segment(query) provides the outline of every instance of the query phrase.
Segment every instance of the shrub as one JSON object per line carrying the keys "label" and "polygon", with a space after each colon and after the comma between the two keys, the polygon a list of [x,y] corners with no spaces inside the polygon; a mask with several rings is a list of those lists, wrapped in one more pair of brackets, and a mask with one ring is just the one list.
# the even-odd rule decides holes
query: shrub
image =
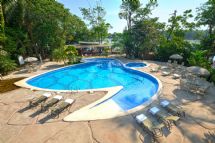
{"label": "shrub", "polygon": [[109,50],[108,48],[104,48],[103,55],[104,53],[104,57],[105,55],[107,58]]}
{"label": "shrub", "polygon": [[54,59],[55,60],[59,62],[61,61],[65,62],[63,63],[66,64],[67,60],[69,64],[77,63],[79,59],[77,58],[78,54],[78,53],[75,47],[73,46],[66,46],[64,47],[55,49],[52,54],[52,55]]}
{"label": "shrub", "polygon": [[206,54],[207,56],[208,51],[207,50],[201,51],[203,50],[197,50],[193,52],[192,51],[188,60],[188,63],[193,66],[198,66],[208,69],[210,69],[210,62],[208,60]]}
{"label": "shrub", "polygon": [[169,41],[165,40],[167,39],[162,39],[162,41],[158,47],[156,52],[156,56],[158,59],[159,60],[163,61],[167,61],[172,54],[182,54],[183,58],[183,59],[187,59],[189,54],[190,54],[191,46],[192,48],[191,44],[190,44],[186,41],[183,40],[185,39],[175,37]]}
{"label": "shrub", "polygon": [[74,46],[65,46],[64,48],[67,58],[69,61],[69,63],[72,63],[76,62],[78,54],[78,52]]}
{"label": "shrub", "polygon": [[66,63],[67,57],[65,53],[64,48],[57,48],[56,50],[55,48],[52,54],[53,58],[55,61],[59,62],[63,61],[65,65]]}
{"label": "shrub", "polygon": [[0,73],[4,74],[8,74],[8,72],[14,70],[16,68],[16,64],[15,61],[11,60],[8,56],[1,56],[0,54]]}
{"label": "shrub", "polygon": [[211,69],[210,72],[210,79],[209,80],[213,82],[215,85],[215,69]]}

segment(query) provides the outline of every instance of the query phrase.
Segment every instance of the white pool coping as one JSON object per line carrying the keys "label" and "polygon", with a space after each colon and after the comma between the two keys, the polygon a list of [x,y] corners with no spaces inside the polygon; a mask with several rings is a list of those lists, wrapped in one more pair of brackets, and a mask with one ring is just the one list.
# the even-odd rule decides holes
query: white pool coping
{"label": "white pool coping", "polygon": [[[40,75],[43,74],[60,69],[67,67],[75,66],[76,65],[71,65],[59,68],[42,73],[38,74],[14,83],[15,85],[19,86],[33,90],[39,90],[55,92],[84,92],[89,91],[87,92],[94,91],[107,91],[107,94],[102,98],[78,110],[70,114],[64,118],[64,121],[87,121],[91,120],[108,119],[121,116],[127,115],[133,113],[146,107],[147,106],[161,94],[162,90],[162,84],[160,80],[154,76],[146,72],[140,71],[139,69],[141,68],[133,68],[127,67],[123,64],[126,68],[129,68],[149,75],[156,79],[158,82],[158,88],[157,93],[150,98],[151,99],[145,102],[145,103],[127,111],[123,110],[118,104],[111,99],[108,99],[113,96],[123,88],[122,86],[118,86],[105,88],[92,89],[80,90],[56,90],[41,88],[29,85],[27,82],[28,80]],[[149,65],[150,64],[143,62],[148,65],[142,68],[148,67]],[[119,59],[114,59],[119,61],[122,63]],[[111,58],[109,59],[113,59],[115,58]],[[115,110],[110,110],[113,109]]]}

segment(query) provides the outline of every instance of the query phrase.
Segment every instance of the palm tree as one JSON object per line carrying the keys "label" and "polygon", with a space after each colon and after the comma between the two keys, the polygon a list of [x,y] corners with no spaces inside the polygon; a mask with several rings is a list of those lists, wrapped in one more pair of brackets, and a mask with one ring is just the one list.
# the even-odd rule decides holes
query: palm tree
{"label": "palm tree", "polygon": [[4,34],[5,30],[5,17],[7,5],[8,7],[11,3],[12,4],[13,1],[16,1],[14,0],[0,0],[0,49],[2,49],[4,45],[5,37],[5,32]]}
{"label": "palm tree", "polygon": [[4,38],[5,40],[4,36],[5,38],[4,33],[4,18],[2,4],[2,0],[0,2],[0,48],[1,50],[3,48]]}

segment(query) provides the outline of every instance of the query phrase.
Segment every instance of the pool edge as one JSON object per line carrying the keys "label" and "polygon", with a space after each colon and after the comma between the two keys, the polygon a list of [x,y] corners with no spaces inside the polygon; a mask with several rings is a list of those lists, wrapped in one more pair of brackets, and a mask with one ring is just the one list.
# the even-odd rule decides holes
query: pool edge
{"label": "pool edge", "polygon": [[[105,111],[105,115],[103,115],[95,117],[95,113],[99,113],[97,112],[100,111],[102,111],[100,106],[98,111],[97,108],[99,107],[94,107],[93,106],[113,96],[123,88],[122,86],[118,86],[105,88],[92,89],[82,90],[54,90],[50,89],[40,88],[33,86],[32,86],[27,83],[28,80],[40,75],[53,71],[64,68],[72,66],[76,66],[74,65],[68,65],[70,66],[66,66],[51,70],[38,74],[35,75],[22,80],[14,83],[15,85],[19,86],[33,90],[40,90],[54,92],[77,92],[96,91],[107,91],[107,94],[103,97],[96,101],[76,111],[75,112],[68,115],[64,118],[64,121],[81,121],[92,120],[107,119],[122,116],[130,114],[142,109],[152,103],[152,101],[156,100],[162,91],[163,86],[162,85],[161,81],[158,78],[151,74],[143,71],[139,70],[141,68],[135,68],[127,67],[125,68],[129,68],[133,70],[141,72],[154,78],[158,83],[158,87],[157,91],[149,100],[142,104],[134,108],[127,111],[123,110],[120,106],[111,102],[109,103],[113,106],[117,108],[114,109],[116,109],[114,113],[112,115],[109,111],[107,115]],[[111,58],[108,59],[114,59],[119,61],[122,63],[119,59]],[[147,62],[147,66],[146,66],[142,68],[149,67],[149,64]],[[92,110],[96,110],[93,114],[92,111]],[[89,114],[87,119],[86,113],[87,114]],[[82,115],[85,114],[83,119]],[[91,107],[93,107],[93,108],[91,110]],[[73,114],[75,113],[76,115]],[[80,116],[79,114],[80,112]]]}

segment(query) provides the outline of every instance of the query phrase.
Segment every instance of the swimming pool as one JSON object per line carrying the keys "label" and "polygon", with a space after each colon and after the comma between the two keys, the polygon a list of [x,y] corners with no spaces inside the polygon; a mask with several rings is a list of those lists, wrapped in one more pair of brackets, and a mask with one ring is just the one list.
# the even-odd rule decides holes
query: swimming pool
{"label": "swimming pool", "polygon": [[125,65],[127,67],[135,68],[139,68],[147,66],[147,64],[140,62],[130,62]]}
{"label": "swimming pool", "polygon": [[129,68],[125,66],[119,61],[115,59],[100,58],[96,59],[85,59],[84,61],[85,63],[69,66],[48,72],[34,77],[27,80],[26,82],[28,85],[42,89],[59,90],[59,91],[68,90],[84,90],[97,89],[110,87],[121,86],[124,88],[114,95],[107,99],[95,105],[98,106],[109,100],[112,100],[119,105],[122,109],[126,111],[134,108],[145,103],[145,102],[149,101],[151,97],[155,95],[158,91],[159,85],[158,81],[152,76],[148,74],[135,70]]}

